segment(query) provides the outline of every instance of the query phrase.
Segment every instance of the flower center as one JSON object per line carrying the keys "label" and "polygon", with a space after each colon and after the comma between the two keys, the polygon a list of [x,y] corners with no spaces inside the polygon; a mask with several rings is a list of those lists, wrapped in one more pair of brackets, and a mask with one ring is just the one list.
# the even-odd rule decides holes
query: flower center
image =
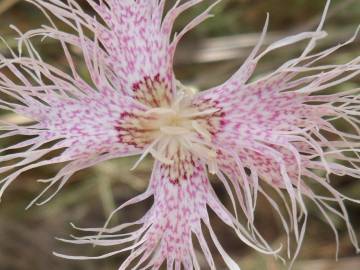
{"label": "flower center", "polygon": [[[143,154],[136,163],[133,168],[134,168],[149,154],[169,168],[169,175],[171,179],[187,178],[187,174],[192,172],[192,166],[194,158],[200,159],[207,164],[211,173],[216,173],[217,170],[216,161],[217,154],[211,138],[216,134],[220,108],[216,107],[214,103],[209,101],[198,103],[194,102],[190,93],[186,88],[182,87],[171,104],[167,106],[152,108],[146,111],[135,110],[130,113],[123,113],[117,129],[119,133],[119,140],[123,143],[131,144],[144,150]],[[170,170],[174,170],[173,174]]]}

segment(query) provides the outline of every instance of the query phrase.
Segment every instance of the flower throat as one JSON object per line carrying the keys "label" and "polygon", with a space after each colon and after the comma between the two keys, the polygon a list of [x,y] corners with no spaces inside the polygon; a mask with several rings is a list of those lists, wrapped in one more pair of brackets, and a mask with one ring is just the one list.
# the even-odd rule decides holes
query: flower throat
{"label": "flower throat", "polygon": [[[215,102],[210,100],[199,102],[194,101],[194,92],[178,83],[178,90],[176,96],[168,106],[164,101],[152,101],[152,105],[157,104],[163,104],[163,106],[150,108],[147,110],[134,110],[130,112],[122,113],[117,127],[118,137],[121,143],[125,143],[145,150],[133,167],[135,169],[145,157],[150,154],[164,166],[169,168],[169,180],[176,182],[180,179],[186,179],[191,175],[194,159],[199,159],[208,165],[210,173],[216,173],[217,169],[216,160],[217,154],[212,143],[212,138],[216,133],[220,123],[219,119],[221,108],[219,108]],[[158,83],[158,92],[162,92],[162,86]]]}

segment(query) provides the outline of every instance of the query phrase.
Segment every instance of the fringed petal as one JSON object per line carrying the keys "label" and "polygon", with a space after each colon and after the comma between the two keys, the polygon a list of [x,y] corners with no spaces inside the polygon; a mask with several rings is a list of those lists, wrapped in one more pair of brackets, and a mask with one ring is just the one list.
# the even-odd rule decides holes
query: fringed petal
{"label": "fringed petal", "polygon": [[[118,137],[117,122],[123,112],[127,110],[144,109],[143,105],[128,97],[124,97],[108,83],[99,64],[95,69],[96,62],[92,62],[94,75],[96,70],[99,79],[92,86],[76,75],[71,76],[43,62],[30,42],[26,39],[27,57],[21,57],[12,52],[14,59],[6,59],[0,56],[0,109],[10,112],[15,118],[19,118],[23,123],[9,123],[3,120],[0,124],[0,139],[6,141],[5,146],[0,149],[0,171],[2,178],[0,185],[0,197],[8,186],[23,172],[38,167],[57,163],[70,162],[53,178],[42,181],[49,184],[37,199],[41,198],[51,187],[58,186],[54,194],[58,192],[72,174],[79,170],[93,165],[104,160],[118,157],[139,154],[142,149],[121,143]],[[68,58],[70,66],[75,64]],[[11,140],[18,141],[10,145]]]}
{"label": "fringed petal", "polygon": [[[25,36],[30,37],[37,36],[52,37],[56,39],[79,47],[84,54],[92,55],[97,41],[102,44],[103,49],[99,49],[99,53],[106,64],[106,75],[120,92],[124,95],[130,95],[147,105],[153,107],[169,105],[176,92],[176,85],[173,70],[173,59],[178,42],[184,34],[210,16],[209,12],[212,6],[193,20],[172,40],[171,36],[174,22],[177,17],[185,11],[204,0],[192,0],[182,4],[178,1],[174,3],[168,12],[164,13],[165,1],[119,1],[101,1],[97,3],[92,0],[87,1],[101,19],[101,23],[85,12],[74,0],[70,0],[65,3],[58,0],[51,1],[37,0],[30,0],[46,14],[53,27],[46,26],[41,29],[29,31]],[[54,24],[47,13],[52,14],[72,28],[76,34],[60,31]],[[94,37],[85,36],[83,29],[90,30]]]}
{"label": "fringed petal", "polygon": [[[198,240],[210,269],[216,269],[214,261],[204,236],[202,222],[207,228],[216,247],[229,269],[240,269],[237,265],[223,249],[213,230],[209,219],[207,207],[213,210],[228,226],[234,230],[241,240],[260,251],[265,253],[276,254],[266,243],[255,234],[249,233],[222,204],[216,196],[206,175],[205,167],[197,160],[193,160],[193,166],[186,178],[180,177],[177,182],[170,178],[171,170],[177,170],[177,168],[170,169],[167,165],[156,162],[149,188],[145,193],[131,200],[117,209],[114,213],[126,206],[147,198],[151,195],[154,199],[154,203],[148,213],[138,221],[115,227],[111,229],[104,228],[94,229],[80,229],[84,231],[99,232],[93,236],[87,236],[71,240],[63,241],[79,244],[92,244],[104,246],[115,245],[121,245],[122,249],[94,258],[102,258],[132,249],[128,259],[123,262],[119,269],[127,269],[132,265],[132,269],[159,269],[164,263],[169,270],[174,269],[199,269],[199,265],[193,244],[193,235]],[[130,233],[121,234],[124,229],[137,224],[137,229]],[[69,259],[93,259],[87,257],[69,256],[58,254],[56,255]],[[183,168],[191,165],[182,164]]]}
{"label": "fringed petal", "polygon": [[[287,234],[292,227],[298,245],[292,256],[297,256],[303,239],[307,220],[307,212],[304,200],[309,199],[315,203],[331,226],[336,232],[335,227],[328,215],[330,213],[335,214],[346,222],[352,244],[359,252],[359,246],[344,205],[344,200],[357,201],[340,194],[329,182],[332,175],[359,177],[359,152],[360,132],[358,116],[360,107],[359,99],[360,89],[354,89],[332,93],[326,92],[360,74],[360,56],[346,63],[337,65],[315,65],[320,61],[344,46],[354,41],[360,29],[346,42],[317,53],[310,54],[317,41],[325,37],[326,33],[322,29],[326,12],[330,2],[328,1],[322,20],[316,31],[303,33],[285,38],[272,44],[261,53],[259,53],[261,43],[264,38],[268,23],[268,18],[259,43],[239,71],[222,85],[198,94],[195,100],[202,101],[216,101],[222,112],[219,131],[212,137],[213,144],[217,145],[219,176],[223,183],[230,181],[235,191],[233,198],[237,197],[251,225],[253,224],[257,193],[263,194],[281,217]],[[300,57],[289,60],[275,71],[253,82],[249,82],[258,61],[269,52],[305,40],[310,40]],[[291,218],[289,225],[276,204],[259,185],[260,180],[267,183],[277,191],[284,190],[290,197],[289,211]],[[327,191],[329,197],[316,195],[311,188],[311,182],[319,185]],[[349,127],[341,128],[334,122],[341,119]],[[336,210],[329,202],[336,202],[340,210]]]}

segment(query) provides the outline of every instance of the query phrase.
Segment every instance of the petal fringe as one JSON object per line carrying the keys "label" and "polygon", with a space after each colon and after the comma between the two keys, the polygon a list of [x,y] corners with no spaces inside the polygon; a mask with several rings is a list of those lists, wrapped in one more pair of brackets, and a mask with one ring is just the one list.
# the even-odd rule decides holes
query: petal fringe
{"label": "petal fringe", "polygon": [[[310,200],[316,205],[334,232],[337,244],[336,257],[338,253],[338,235],[334,224],[328,214],[334,214],[345,222],[348,229],[350,239],[357,252],[360,251],[358,241],[349,220],[344,201],[348,200],[359,203],[360,201],[346,197],[330,185],[331,176],[349,176],[360,179],[359,147],[360,139],[359,115],[360,105],[359,100],[360,88],[339,91],[335,87],[351,80],[360,74],[360,56],[344,64],[332,65],[316,65],[321,61],[341,48],[353,42],[359,34],[360,26],[348,41],[319,52],[312,53],[318,41],[327,35],[322,29],[330,2],[328,1],[319,26],[314,32],[306,32],[291,36],[275,42],[259,53],[268,25],[268,17],[258,44],[240,69],[227,81],[223,84],[198,94],[195,100],[216,100],[222,108],[223,116],[221,120],[222,130],[215,135],[213,139],[219,154],[219,170],[218,175],[227,190],[234,190],[230,197],[234,205],[236,197],[249,222],[250,228],[254,228],[254,215],[258,193],[262,194],[279,215],[288,237],[288,254],[290,258],[290,231],[293,231],[297,244],[296,248],[292,253],[292,263],[298,254],[303,240],[308,216],[305,200]],[[289,60],[273,72],[252,82],[250,80],[258,62],[271,51],[309,39],[307,46],[299,57]],[[278,205],[262,188],[261,183],[267,183],[282,196],[283,191],[290,197],[290,204],[284,200],[290,221],[282,214]],[[313,184],[321,186],[327,195],[317,195],[311,188]],[[339,120],[346,124],[345,128],[337,124]],[[335,202],[340,210],[333,206]]]}
{"label": "petal fringe", "polygon": [[[114,211],[115,213],[126,206],[139,202],[151,196],[154,198],[154,203],[150,210],[140,220],[111,228],[106,228],[108,223],[103,228],[79,229],[84,232],[94,232],[98,234],[79,237],[69,240],[61,239],[65,242],[79,244],[92,244],[102,246],[121,245],[119,250],[96,257],[70,256],[56,253],[56,255],[67,259],[101,259],[131,250],[130,254],[118,269],[159,269],[164,263],[170,269],[200,269],[197,256],[194,249],[193,236],[199,243],[210,269],[215,270],[216,266],[204,235],[202,223],[207,228],[214,244],[229,269],[240,269],[237,264],[224,250],[218,240],[210,222],[207,207],[213,210],[229,227],[233,229],[240,239],[249,245],[266,254],[275,254],[280,250],[272,250],[268,244],[246,230],[228,210],[224,207],[215,194],[206,175],[206,169],[198,160],[193,169],[193,174],[187,178],[175,183],[167,177],[167,168],[158,162],[156,163],[148,190],[144,193],[127,202]],[[123,233],[125,229],[135,226],[135,230]]]}
{"label": "petal fringe", "polygon": [[67,162],[61,171],[51,179],[39,181],[48,185],[44,190],[30,205],[34,204],[47,193],[56,186],[54,193],[39,204],[46,202],[55,195],[74,173],[108,159],[119,157],[139,154],[142,150],[129,145],[119,143],[116,127],[118,119],[123,111],[136,109],[143,110],[144,106],[130,97],[125,97],[112,86],[104,76],[102,64],[92,61],[89,65],[94,78],[93,85],[86,83],[75,71],[75,65],[68,53],[68,49],[63,43],[63,49],[70,66],[74,68],[73,74],[69,75],[58,69],[42,61],[30,40],[25,38],[19,31],[24,46],[19,48],[18,54],[10,49],[13,59],[7,59],[0,55],[0,109],[10,113],[11,119],[20,118],[23,123],[14,123],[7,121],[0,121],[0,140],[4,141],[4,146],[0,148],[0,172],[1,176],[0,187],[0,198],[8,186],[24,172],[42,166]]}
{"label": "petal fringe", "polygon": [[[190,8],[205,0],[191,0],[181,4],[175,0],[168,12],[164,12],[165,1],[119,1],[102,1],[98,2],[91,0],[86,1],[98,15],[99,20],[85,12],[75,0],[69,0],[65,3],[58,0],[51,1],[37,0],[28,0],[39,7],[52,25],[30,31],[24,36],[28,38],[36,36],[51,37],[64,43],[68,43],[80,48],[88,65],[92,62],[93,53],[95,49],[105,64],[105,74],[111,82],[122,94],[131,96],[148,105],[153,105],[143,96],[154,98],[160,103],[165,99],[170,100],[176,95],[176,82],[173,71],[173,59],[178,42],[190,30],[211,16],[209,13],[211,9],[217,2],[212,5],[188,24],[182,31],[172,37],[173,26],[176,18]],[[52,20],[50,13],[67,25],[76,33],[60,31]],[[94,36],[84,34],[85,30]],[[95,76],[90,69],[90,73],[94,77]],[[103,46],[98,46],[98,42]],[[97,80],[96,76],[93,80]]]}

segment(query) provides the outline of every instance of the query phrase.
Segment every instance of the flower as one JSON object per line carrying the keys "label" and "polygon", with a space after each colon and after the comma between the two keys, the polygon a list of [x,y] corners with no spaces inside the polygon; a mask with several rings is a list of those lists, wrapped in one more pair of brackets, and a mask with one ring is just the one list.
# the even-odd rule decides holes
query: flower
{"label": "flower", "polygon": [[[273,250],[257,230],[254,223],[257,194],[263,195],[278,214],[289,239],[292,229],[297,245],[291,257],[296,258],[304,237],[308,217],[305,199],[313,201],[338,237],[329,213],[334,214],[346,222],[350,239],[358,252],[359,246],[344,205],[345,200],[357,201],[340,194],[329,182],[332,175],[348,175],[360,179],[358,146],[360,140],[359,119],[359,89],[330,93],[330,89],[360,74],[360,57],[339,65],[315,65],[326,57],[354,40],[357,33],[348,41],[320,52],[312,53],[317,41],[327,36],[322,29],[330,1],[328,1],[319,26],[316,31],[297,34],[275,42],[260,53],[261,46],[267,30],[268,18],[258,43],[240,69],[223,84],[196,94],[176,80],[172,67],[176,45],[185,34],[208,17],[213,4],[172,38],[173,23],[178,16],[203,0],[191,0],[181,4],[179,0],[165,13],[165,0],[133,1],[88,1],[100,19],[90,16],[75,2],[32,0],[48,17],[52,24],[23,34],[19,31],[19,55],[12,51],[13,59],[1,58],[0,89],[2,96],[0,107],[31,119],[34,123],[25,126],[2,122],[0,139],[19,135],[31,136],[24,140],[0,150],[3,154],[1,173],[10,172],[1,182],[0,195],[22,173],[33,168],[50,164],[68,162],[54,178],[40,181],[50,184],[32,203],[43,204],[53,197],[75,172],[108,159],[133,155],[141,155],[134,168],[149,154],[156,160],[147,191],[116,208],[103,228],[82,229],[96,234],[64,241],[72,243],[121,246],[118,250],[95,258],[103,258],[127,251],[132,251],[119,268],[124,269],[136,264],[132,269],[157,269],[165,262],[168,269],[200,269],[192,238],[194,234],[211,269],[217,269],[203,232],[204,225],[229,269],[239,269],[237,263],[225,252],[212,228],[208,212],[208,207],[245,243],[261,252],[278,256],[279,249]],[[250,80],[259,61],[269,52],[305,40],[309,40],[301,55],[288,61],[276,70],[255,80]],[[72,74],[66,73],[44,62],[34,48],[30,39],[38,35],[60,41]],[[110,218],[125,207],[142,201],[150,197],[154,198],[153,206],[143,217],[136,221],[107,229]],[[207,172],[216,175],[224,186],[233,204],[233,210],[228,210],[217,197],[209,181]],[[91,83],[85,81],[78,73],[68,45],[80,48],[91,78]],[[277,202],[262,188],[266,183],[281,195],[288,194],[290,202],[285,201],[290,219],[288,223]],[[51,20],[49,12],[68,25],[73,32],[60,31]],[[327,196],[317,194],[312,189],[311,181],[328,191]],[[337,128],[334,122],[339,119],[349,124],[351,131]],[[238,216],[237,203],[247,220],[248,226],[243,225]],[[38,201],[56,184],[57,191],[42,201]],[[55,253],[67,259],[90,259],[89,257],[71,256]],[[21,51],[26,47],[26,57]],[[290,243],[287,250],[290,257]]]}

